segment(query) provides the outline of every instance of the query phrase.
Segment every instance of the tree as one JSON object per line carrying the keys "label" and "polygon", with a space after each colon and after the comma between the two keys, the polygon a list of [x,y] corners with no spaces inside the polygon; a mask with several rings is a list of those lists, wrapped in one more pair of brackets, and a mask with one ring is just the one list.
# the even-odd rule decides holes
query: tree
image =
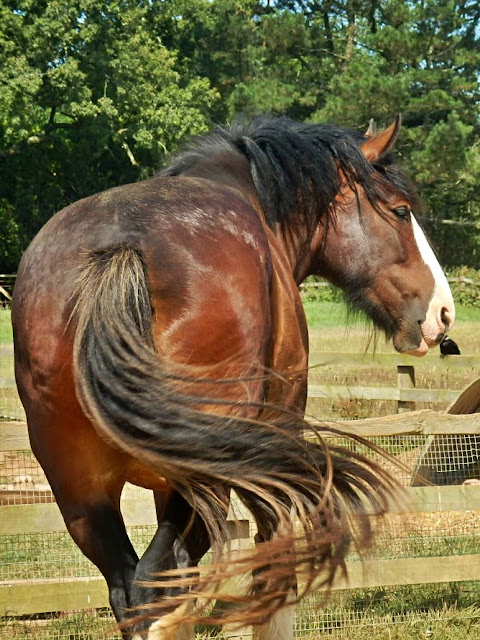
{"label": "tree", "polygon": [[[327,120],[362,130],[373,116],[381,127],[389,123],[397,112],[402,112],[404,125],[396,152],[418,184],[430,219],[429,226],[442,250],[444,218],[480,220],[479,100],[480,12],[476,0],[229,0],[4,0],[0,0],[0,158],[3,179],[0,183],[0,216],[6,235],[17,234],[0,249],[0,256],[10,256],[0,269],[15,270],[20,250],[49,216],[70,201],[115,184],[138,179],[152,173],[182,138],[234,117],[237,112],[283,114],[299,120]],[[462,259],[477,267],[480,241],[473,236],[459,241]],[[443,261],[453,261],[458,252],[449,250]]]}
{"label": "tree", "polygon": [[397,111],[404,114],[404,127],[397,149],[404,163],[415,180],[426,206],[427,226],[442,251],[444,264],[456,264],[458,258],[472,266],[480,265],[480,241],[472,233],[466,246],[463,233],[458,243],[458,253],[452,250],[451,226],[447,246],[441,223],[442,219],[480,221],[480,167],[478,145],[480,126],[480,90],[478,71],[480,66],[479,27],[480,12],[477,3],[466,0],[411,0],[407,3],[390,0],[386,2],[355,2],[355,27],[355,50],[348,56],[348,43],[344,44],[345,62],[340,71],[332,77],[324,103],[311,117],[315,120],[329,119],[360,128],[372,116],[385,125]]}
{"label": "tree", "polygon": [[56,210],[69,202],[99,190],[151,174],[182,137],[205,131],[209,124],[209,111],[218,99],[218,94],[210,85],[207,79],[196,76],[183,77],[176,68],[177,52],[168,50],[156,32],[149,29],[149,5],[127,0],[51,0],[44,2],[26,0],[22,2],[1,2],[0,41],[2,48],[0,63],[0,157],[3,179],[0,185],[0,216],[8,230],[16,229],[19,236],[17,251],[0,247],[4,271],[16,269],[18,251]]}

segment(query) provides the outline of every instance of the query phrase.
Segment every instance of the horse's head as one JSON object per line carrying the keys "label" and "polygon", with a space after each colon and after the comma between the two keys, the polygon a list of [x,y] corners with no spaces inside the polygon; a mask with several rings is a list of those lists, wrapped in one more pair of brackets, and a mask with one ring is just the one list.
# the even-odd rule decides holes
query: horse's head
{"label": "horse's head", "polygon": [[454,322],[455,310],[450,288],[439,264],[421,228],[414,217],[415,197],[404,176],[389,160],[387,154],[394,144],[400,124],[398,118],[389,128],[378,134],[368,136],[361,146],[362,154],[372,167],[368,181],[353,181],[341,175],[342,185],[330,212],[318,229],[313,247],[318,258],[314,260],[313,271],[326,277],[345,291],[347,299],[353,307],[365,311],[382,330],[391,338],[397,351],[423,356],[430,347],[437,345]]}

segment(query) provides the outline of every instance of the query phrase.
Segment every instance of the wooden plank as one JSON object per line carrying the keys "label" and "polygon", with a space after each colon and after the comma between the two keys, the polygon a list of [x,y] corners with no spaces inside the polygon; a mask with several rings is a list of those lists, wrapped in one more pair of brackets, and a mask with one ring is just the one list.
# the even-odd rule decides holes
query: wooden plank
{"label": "wooden plank", "polygon": [[403,495],[399,494],[396,499],[389,504],[389,513],[417,513],[450,512],[475,511],[480,510],[480,485],[450,485],[446,486],[433,486],[411,487],[405,488]]}
{"label": "wooden plank", "polygon": [[[56,503],[45,503],[41,504],[9,505],[0,506],[0,535],[21,534],[26,534],[43,532],[45,533],[65,530],[65,525],[63,519]],[[155,525],[157,521],[153,498],[148,494],[142,497],[122,499],[121,506],[125,524],[129,526]]]}
{"label": "wooden plank", "polygon": [[0,377],[0,389],[8,390],[12,390],[16,393],[17,389],[16,388],[16,384],[14,379],[10,377]]}
{"label": "wooden plank", "polygon": [[153,525],[157,524],[157,518],[152,492],[147,492],[145,496],[138,498],[123,498],[121,501],[121,508],[126,526],[138,526]]}
{"label": "wooden plank", "polygon": [[14,352],[13,343],[4,343],[0,344],[0,357],[13,357]]}
{"label": "wooden plank", "polygon": [[444,356],[439,355],[438,352],[429,354],[422,358],[399,354],[372,353],[328,352],[312,351],[309,355],[309,367],[341,364],[350,365],[356,365],[394,367],[401,365],[407,365],[416,367],[438,367],[442,369],[459,368],[480,368],[480,356],[464,356],[460,355]]}
{"label": "wooden plank", "polygon": [[409,435],[480,435],[480,414],[469,414],[457,415],[429,410],[418,410],[418,411],[389,416],[346,421],[323,421],[309,420],[310,424],[319,430],[322,435],[328,435],[328,432],[322,433],[322,426],[328,429],[335,429],[344,434],[358,435],[363,437]]}
{"label": "wooden plank", "polygon": [[[333,586],[333,590],[414,584],[435,583],[480,580],[480,564],[478,555],[466,555],[462,556],[447,556],[423,558],[404,558],[384,560],[366,560],[362,562],[347,562],[347,580],[339,576]],[[12,581],[0,583],[0,615],[27,615],[35,613],[75,610],[85,608],[98,608],[108,606],[107,590],[104,579],[100,577],[59,580]]]}
{"label": "wooden plank", "polygon": [[[340,430],[344,433],[367,437],[380,436],[411,435],[480,435],[480,414],[455,415],[426,409],[403,414],[347,421],[326,421],[308,420],[315,427],[321,429],[322,426]],[[21,450],[26,450],[30,449],[26,424],[21,422],[0,422],[0,451]]]}
{"label": "wooden plank", "polygon": [[6,452],[7,451],[21,451],[30,449],[30,445],[26,423],[13,421],[7,421],[3,422],[0,422],[0,451]]}
{"label": "wooden plank", "polygon": [[[397,365],[397,387],[400,389],[411,389],[416,387],[415,378],[415,368],[410,365]],[[406,413],[404,412],[415,410],[415,403],[410,401],[398,400],[397,413]]]}
{"label": "wooden plank", "polygon": [[4,287],[0,285],[0,294],[2,294],[7,300],[11,301],[12,299],[11,295],[9,293]]}
{"label": "wooden plank", "polygon": [[[409,487],[390,504],[390,513],[464,511],[471,511],[480,510],[480,485]],[[28,534],[32,533],[62,531],[66,529],[59,510],[55,503],[43,504],[8,505],[0,507],[0,535],[13,534]],[[152,497],[146,491],[144,496],[122,498],[122,511],[127,526],[156,525],[156,515]],[[247,521],[248,513],[236,500],[234,507],[230,512],[229,521]]]}
{"label": "wooden plank", "polygon": [[11,615],[16,616],[58,611],[70,611],[84,609],[109,607],[107,586],[103,577],[87,577],[78,579],[56,580],[37,580],[6,582],[0,583],[0,616]]}
{"label": "wooden plank", "polygon": [[65,530],[65,524],[56,503],[48,503],[44,504],[10,505],[4,505],[0,507],[0,535],[21,534],[28,534],[42,532],[52,532]]}
{"label": "wooden plank", "polygon": [[348,365],[382,366],[393,367],[400,365],[408,365],[415,364],[417,359],[412,356],[397,354],[360,353],[356,352],[325,352],[313,351],[309,353],[309,367],[343,364]]}
{"label": "wooden plank", "polygon": [[353,399],[394,401],[401,402],[450,403],[456,400],[460,393],[458,390],[438,389],[402,388],[384,387],[351,386],[331,385],[308,385],[308,398]]}
{"label": "wooden plank", "polygon": [[405,558],[386,560],[367,560],[363,562],[347,563],[348,576],[346,580],[339,577],[332,589],[370,588],[374,587],[419,584],[455,582],[474,580],[480,580],[480,563],[478,555],[465,555],[463,556],[443,556],[423,558]]}
{"label": "wooden plank", "polygon": [[[408,487],[406,491],[407,497],[404,505],[391,505],[390,512],[423,512],[421,513],[434,512],[471,511],[480,511],[480,485],[450,485],[446,486],[438,486]],[[480,555],[478,561],[480,566]]]}

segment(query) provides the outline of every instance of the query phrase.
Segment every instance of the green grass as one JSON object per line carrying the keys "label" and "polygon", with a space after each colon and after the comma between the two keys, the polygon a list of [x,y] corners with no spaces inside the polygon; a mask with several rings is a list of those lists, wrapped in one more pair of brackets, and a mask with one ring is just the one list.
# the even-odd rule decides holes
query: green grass
{"label": "green grass", "polygon": [[[318,640],[322,638],[349,640],[445,640],[480,640],[480,610],[475,602],[475,585],[464,584],[426,585],[422,588],[414,587],[388,588],[339,593],[334,595],[330,602],[323,604],[315,596],[308,598],[297,610],[295,640]],[[119,638],[112,627],[113,618],[108,610],[39,615],[25,619],[5,618],[0,624],[0,640],[99,640]],[[225,640],[225,635],[219,630],[198,627],[195,640]]]}
{"label": "green grass", "polygon": [[113,640],[120,640],[121,636],[115,629],[114,619],[109,610],[93,611],[56,614],[48,614],[44,616],[32,616],[27,618],[17,619],[11,617],[5,618],[0,623],[0,640]]}
{"label": "green grass", "polygon": [[[306,301],[305,306],[309,325],[310,351],[364,353],[375,351],[379,353],[395,353],[392,343],[387,341],[379,332],[375,333],[368,322],[357,319],[347,324],[345,304],[332,302]],[[309,375],[309,384],[324,384],[357,386],[397,386],[395,367],[385,368],[368,365],[341,365],[335,364],[311,368]],[[479,376],[476,368],[461,368],[439,369],[437,366],[439,350],[435,348],[424,358],[412,359],[416,373],[416,387],[421,388],[462,390]],[[396,413],[397,403],[390,401],[346,400],[331,400],[311,398],[308,403],[308,413],[318,418],[349,419],[371,417]],[[457,321],[449,334],[458,344],[463,355],[480,355],[480,309],[457,305]],[[447,409],[447,404],[442,405],[436,404],[428,405],[419,403],[417,408]]]}
{"label": "green grass", "polygon": [[474,322],[480,322],[480,308],[468,307],[460,305],[457,305],[456,309],[457,311],[457,323]]}
{"label": "green grass", "polygon": [[[388,343],[381,332],[375,332],[370,322],[362,317],[353,317],[349,320],[345,305],[339,302],[321,302],[308,300],[304,303],[309,329],[311,351],[368,352],[375,350],[379,353],[395,353],[391,340]],[[454,326],[449,334],[459,345],[463,355],[480,355],[480,309],[461,306],[457,306],[457,318]],[[428,362],[428,355],[426,359],[418,358],[418,364]],[[429,355],[438,355],[438,349],[432,349]]]}
{"label": "green grass", "polygon": [[[339,329],[354,334],[356,340],[359,334],[367,338],[371,332],[371,326],[368,320],[361,317],[357,318],[353,317],[349,319],[346,305],[340,302],[329,302],[305,300],[304,305],[310,330],[325,329]],[[480,309],[457,305],[457,318],[456,325],[452,332],[454,338],[460,326],[472,323],[480,323]],[[0,343],[7,343],[12,342],[12,334],[10,316],[10,310],[0,309]]]}
{"label": "green grass", "polygon": [[[48,533],[16,534],[1,536],[0,555],[0,581],[41,579],[70,578],[100,575],[96,568],[80,551],[66,530]],[[143,526],[129,527],[130,538],[138,554],[143,554],[155,532],[155,526]],[[50,553],[54,549],[56,553]]]}
{"label": "green grass", "polygon": [[[370,326],[369,320],[361,316],[349,319],[346,305],[341,302],[327,302],[311,300],[304,300],[304,306],[308,321],[309,327],[315,329],[325,327],[349,327],[354,328]],[[456,321],[453,333],[457,325],[461,325],[465,323],[475,323],[480,322],[480,308],[468,307],[461,305],[456,305]]]}
{"label": "green grass", "polygon": [[5,343],[10,343],[13,341],[11,323],[10,317],[11,317],[10,311],[6,309],[0,309],[0,344]]}
{"label": "green grass", "polygon": [[[317,640],[328,637],[334,640],[447,640],[480,640],[479,582],[383,588],[339,593],[320,609],[309,599],[298,610],[296,640]],[[2,553],[3,579],[13,579],[86,575],[89,565],[66,534],[11,536],[2,538]],[[118,637],[110,633],[112,619],[108,613],[85,612],[80,614],[62,614],[55,616],[34,616],[29,620],[4,619],[0,624],[0,639],[37,640],[95,640]],[[353,322],[347,326],[347,310],[342,303],[306,301],[305,306],[309,324],[312,350],[331,351],[365,351],[372,333],[367,323]],[[423,530],[380,540],[373,553],[375,557],[406,557],[476,553],[478,534],[456,535],[453,531],[445,534],[439,529],[434,537]],[[458,306],[458,320],[450,335],[459,343],[464,354],[480,354],[480,310]],[[376,384],[362,369],[350,370],[339,367],[313,369],[310,376],[320,376],[324,382],[330,376],[342,382],[348,378],[351,384]],[[464,387],[464,378],[445,377],[439,370],[431,372],[427,366],[417,379],[417,386]],[[11,343],[10,312],[0,309],[0,343]],[[396,377],[395,371],[378,370],[378,377],[387,385],[390,376]],[[143,531],[135,532],[136,544],[141,547],[148,543],[149,536],[143,537]],[[377,352],[393,352],[393,347],[380,339],[377,346]],[[363,408],[357,401],[351,409],[364,410],[366,415],[372,415],[370,403]],[[348,417],[349,406],[336,409],[338,417]],[[196,640],[206,640],[214,636],[199,632]],[[54,545],[55,555],[46,544],[47,537]],[[465,371],[463,375],[472,378],[479,372]],[[386,413],[392,413],[396,410],[385,407]],[[221,633],[216,636],[217,640],[224,640]],[[62,562],[66,553],[70,561]],[[422,361],[428,364],[428,357]]]}
{"label": "green grass", "polygon": [[300,605],[297,615],[297,624],[300,628],[296,636],[299,640],[313,640],[322,637],[339,638],[351,640],[419,640],[431,637],[435,640],[480,640],[480,611],[478,607],[478,583],[450,583],[452,584],[391,587],[339,592],[334,594],[331,600],[319,609],[315,596],[309,598]]}

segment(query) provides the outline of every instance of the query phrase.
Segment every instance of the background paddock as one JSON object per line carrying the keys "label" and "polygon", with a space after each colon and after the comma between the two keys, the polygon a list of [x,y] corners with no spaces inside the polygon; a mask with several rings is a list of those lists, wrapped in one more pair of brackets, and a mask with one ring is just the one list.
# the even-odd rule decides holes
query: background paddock
{"label": "background paddock", "polygon": [[[383,638],[408,640],[433,636],[440,640],[480,638],[480,610],[477,603],[480,592],[480,486],[410,487],[404,508],[399,507],[384,521],[377,521],[377,541],[362,566],[354,554],[349,559],[350,588],[339,582],[329,602],[319,610],[323,595],[310,598],[299,608],[296,618],[296,638],[312,640],[320,636],[358,640]],[[0,527],[1,552],[0,599],[2,617],[0,638],[97,640],[117,637],[112,630],[113,619],[108,611],[104,582],[94,567],[83,557],[66,532],[44,477],[30,452],[21,410],[12,382],[11,348],[7,342],[0,347],[1,412],[6,419],[0,424],[0,482],[1,486]],[[312,365],[310,384],[309,412],[329,421],[398,413],[399,402],[416,402],[416,409],[444,409],[454,395],[477,375],[480,350],[469,340],[474,355],[443,358],[431,354],[422,360],[377,353],[363,356],[357,347],[365,347],[361,329],[353,329],[348,336],[336,327],[330,332],[312,330]],[[413,414],[402,414],[382,422],[384,427],[357,425],[377,443],[385,447],[411,470],[401,478],[405,486],[430,433],[466,431],[480,435],[477,418],[460,420],[460,426],[442,426],[428,410]],[[123,497],[125,515],[134,544],[140,551],[148,544],[154,529],[154,511],[148,492],[128,486]],[[404,388],[397,367],[415,366],[415,390],[430,390],[428,399],[402,395]],[[234,545],[250,545],[251,529],[246,514],[236,512],[241,520]],[[379,399],[364,396],[373,388],[383,388],[390,396]],[[199,629],[198,638],[214,638],[212,629]],[[350,355],[331,353],[339,350],[339,341]],[[231,637],[248,638],[248,628],[243,634]],[[362,388],[360,400],[354,394]]]}

